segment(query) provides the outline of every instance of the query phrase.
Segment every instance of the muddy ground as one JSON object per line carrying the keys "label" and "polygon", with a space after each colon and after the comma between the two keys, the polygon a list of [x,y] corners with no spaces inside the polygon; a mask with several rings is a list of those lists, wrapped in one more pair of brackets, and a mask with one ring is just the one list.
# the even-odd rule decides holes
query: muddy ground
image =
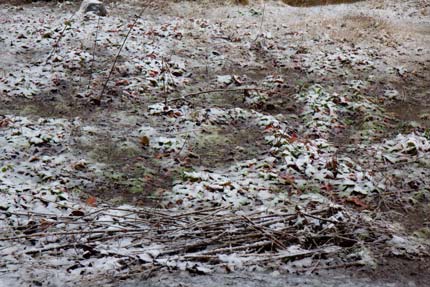
{"label": "muddy ground", "polygon": [[[213,277],[233,286],[281,286],[286,273],[307,275],[288,279],[291,285],[318,286],[325,280],[326,286],[342,286],[339,282],[351,280],[349,286],[424,286],[429,282],[430,198],[430,4],[427,0],[383,1],[256,1],[244,6],[218,1],[161,1],[149,4],[144,1],[107,1],[108,17],[78,14],[79,2],[56,2],[0,1],[0,129],[2,140],[0,191],[6,205],[0,207],[3,212],[0,252],[7,260],[0,264],[0,274],[9,285],[31,284],[60,286],[64,277],[70,285],[96,280],[102,284],[142,286],[141,281],[152,278],[149,286],[201,286],[199,279],[189,274],[208,273],[206,264],[215,268]],[[93,239],[81,237],[82,243],[70,261],[64,259],[72,250],[51,254],[51,245],[70,238],[48,241],[31,239],[35,231],[33,218],[21,218],[23,211],[36,216],[75,216],[77,211],[88,213],[124,206],[137,214],[145,209],[178,216],[207,208],[221,209],[222,215],[204,211],[187,223],[194,228],[207,219],[250,212],[298,212],[297,222],[288,226],[312,232],[312,237],[292,237],[281,244],[267,231],[262,235],[280,246],[260,249],[251,255],[280,252],[291,240],[303,250],[325,250],[305,262],[306,256],[295,266],[293,260],[249,265],[240,252],[229,251],[229,258],[218,263],[203,250],[187,250],[167,259],[157,253],[150,263],[146,257],[139,257],[146,267],[136,268],[134,255],[149,251],[124,248],[114,254],[97,248],[113,248],[107,242],[89,246]],[[77,228],[68,226],[41,227],[45,223],[37,221],[37,232],[70,232]],[[347,278],[324,280],[308,276],[331,270],[338,275],[346,272]],[[232,278],[245,275],[257,265],[261,273],[254,283]],[[300,221],[300,214],[325,211],[335,209],[309,221]],[[324,248],[332,244],[342,249],[333,260]],[[179,264],[203,254],[197,268]],[[22,254],[13,248],[14,239],[24,251],[34,246],[39,251]],[[326,223],[337,224],[343,220],[337,238]],[[188,270],[179,283],[169,272]],[[170,250],[166,238],[154,236],[161,242],[156,248]],[[126,226],[105,219],[97,227]],[[46,264],[46,272],[33,271],[34,266]],[[131,239],[124,246],[141,246]],[[238,270],[231,278],[222,272]],[[33,277],[22,276],[30,269]],[[346,221],[355,227],[344,227]]]}

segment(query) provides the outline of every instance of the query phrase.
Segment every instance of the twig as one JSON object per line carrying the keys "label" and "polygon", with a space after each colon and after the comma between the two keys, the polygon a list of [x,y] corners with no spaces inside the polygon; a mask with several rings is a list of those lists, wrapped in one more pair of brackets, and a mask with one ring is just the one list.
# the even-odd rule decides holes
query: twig
{"label": "twig", "polygon": [[190,229],[192,229],[197,226],[198,228],[198,224],[211,217],[212,217],[220,211],[225,209],[226,208],[222,207],[220,208],[219,208],[214,211],[210,214],[205,216],[194,222],[190,225],[185,228],[192,230]]}
{"label": "twig", "polygon": [[258,262],[270,260],[280,260],[290,258],[305,257],[318,254],[328,254],[335,253],[339,252],[337,250],[329,252],[323,249],[315,249],[311,250],[305,251],[298,253],[283,253],[274,255],[270,255],[268,258],[264,258],[253,260],[253,263]]}
{"label": "twig", "polygon": [[170,255],[175,254],[186,251],[201,247],[203,247],[207,246],[212,243],[215,242],[224,236],[225,232],[217,236],[212,238],[207,239],[191,244],[183,246],[182,246],[179,248],[174,249],[165,251],[159,254],[162,255]]}
{"label": "twig", "polygon": [[164,105],[167,106],[168,102],[168,90],[167,92],[168,86],[167,73],[168,71],[166,67],[167,66],[165,62],[164,57],[162,57],[162,66],[163,84],[164,101]]}
{"label": "twig", "polygon": [[305,213],[301,212],[299,213],[305,216],[313,218],[318,220],[323,221],[329,222],[335,224],[342,224],[343,222],[333,220],[324,218],[310,214]]}
{"label": "twig", "polygon": [[95,234],[100,233],[104,234],[115,233],[124,233],[145,232],[149,230],[146,228],[141,228],[139,229],[128,229],[106,230],[92,230],[61,232],[41,233],[37,233],[25,235],[16,236],[12,237],[4,237],[0,238],[0,241],[5,241],[21,239],[26,239],[36,237],[46,237],[50,236],[69,235]]}
{"label": "twig", "polygon": [[171,99],[167,102],[172,102],[184,100],[187,101],[186,97],[192,97],[200,95],[205,94],[220,92],[228,92],[247,91],[253,90],[256,91],[265,91],[269,89],[258,88],[246,87],[248,88],[244,88],[226,89],[218,89],[208,90],[192,93],[190,93],[178,98]]}
{"label": "twig", "polygon": [[174,87],[175,83],[175,82],[171,71],[168,63],[163,56],[162,61],[162,73],[164,77],[163,81],[164,89],[164,103],[167,107],[168,101],[168,94],[169,84],[168,77],[169,77],[171,82]]}
{"label": "twig", "polygon": [[176,218],[181,217],[189,217],[190,215],[201,214],[208,212],[211,212],[219,210],[225,208],[216,207],[214,208],[210,208],[198,210],[193,211],[179,214],[175,215],[172,216]]}
{"label": "twig", "polygon": [[65,25],[60,33],[60,34],[53,46],[53,48],[49,54],[46,60],[46,62],[49,60],[56,51],[58,47],[60,41],[63,37],[65,32],[69,26],[71,26],[70,24],[73,18],[76,14],[78,12],[76,12],[70,16],[69,19],[64,22],[64,26]]}
{"label": "twig", "polygon": [[274,242],[274,244],[278,246],[278,247],[282,249],[286,249],[282,242],[281,242],[271,234],[261,227],[257,225],[250,219],[247,216],[243,215],[242,217],[254,227],[254,229],[255,229],[261,232]]}
{"label": "twig", "polygon": [[261,241],[245,245],[243,245],[232,247],[220,248],[211,250],[197,254],[195,255],[205,255],[214,254],[227,253],[231,253],[235,251],[258,248],[259,247],[264,247],[270,245],[274,244],[273,243],[272,241],[267,240],[265,241]]}

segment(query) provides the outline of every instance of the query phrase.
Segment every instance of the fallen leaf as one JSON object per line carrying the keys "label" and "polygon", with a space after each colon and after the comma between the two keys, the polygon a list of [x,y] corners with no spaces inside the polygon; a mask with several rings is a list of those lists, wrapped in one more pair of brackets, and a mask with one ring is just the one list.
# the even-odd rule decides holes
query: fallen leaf
{"label": "fallen leaf", "polygon": [[7,127],[8,127],[11,122],[8,118],[6,118],[1,120],[0,121],[0,128]]}
{"label": "fallen leaf", "polygon": [[86,204],[90,206],[95,207],[96,205],[96,198],[92,196],[91,196],[86,200]]}
{"label": "fallen leaf", "polygon": [[279,179],[281,183],[291,185],[295,183],[295,179],[294,176],[291,175],[285,172],[281,172],[279,175]]}
{"label": "fallen leaf", "polygon": [[150,142],[150,140],[148,136],[141,136],[139,140],[141,145],[144,146],[149,146]]}
{"label": "fallen leaf", "polygon": [[43,218],[42,219],[41,218],[39,222],[40,224],[40,229],[41,227],[44,231],[45,230],[54,225],[54,222],[47,220]]}
{"label": "fallen leaf", "polygon": [[233,75],[233,79],[236,84],[240,86],[241,85],[244,83],[239,76],[235,75]]}
{"label": "fallen leaf", "polygon": [[357,206],[362,207],[360,208],[367,209],[368,207],[368,205],[362,201],[362,200],[355,196],[351,196],[346,199],[346,201],[354,204]]}
{"label": "fallen leaf", "polygon": [[71,212],[69,216],[80,216],[78,217],[83,216],[86,214],[82,211],[78,210],[75,210]]}
{"label": "fallen leaf", "polygon": [[32,156],[29,160],[29,162],[34,162],[40,160],[40,158],[36,156]]}
{"label": "fallen leaf", "polygon": [[150,70],[148,73],[150,77],[155,77],[160,73],[158,71],[154,70]]}
{"label": "fallen leaf", "polygon": [[321,188],[324,190],[328,191],[329,192],[333,191],[333,189],[334,189],[332,185],[328,183],[324,183],[326,184],[323,184]]}
{"label": "fallen leaf", "polygon": [[296,133],[292,133],[289,138],[288,141],[289,143],[293,143],[297,141],[298,139],[298,137]]}
{"label": "fallen leaf", "polygon": [[123,80],[117,80],[115,84],[115,86],[129,85],[129,81],[125,79],[121,79]]}
{"label": "fallen leaf", "polygon": [[87,164],[85,160],[80,160],[72,164],[72,167],[76,170],[85,170],[87,168]]}
{"label": "fallen leaf", "polygon": [[157,159],[161,159],[168,156],[170,154],[166,153],[158,153],[153,156]]}

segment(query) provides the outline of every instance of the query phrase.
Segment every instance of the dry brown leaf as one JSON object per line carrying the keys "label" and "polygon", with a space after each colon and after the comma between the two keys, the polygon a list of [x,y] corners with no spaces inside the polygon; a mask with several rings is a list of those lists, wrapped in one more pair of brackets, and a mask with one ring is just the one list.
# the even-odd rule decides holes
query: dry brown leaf
{"label": "dry brown leaf", "polygon": [[86,201],[86,204],[93,207],[96,207],[97,204],[96,203],[97,200],[96,199],[94,196],[90,196]]}
{"label": "dry brown leaf", "polygon": [[362,207],[360,208],[367,209],[368,207],[368,205],[362,201],[362,200],[355,196],[351,196],[346,199],[346,201],[354,204],[357,206]]}
{"label": "dry brown leaf", "polygon": [[139,139],[141,145],[144,146],[149,146],[150,142],[150,141],[149,137],[145,136],[140,137],[140,141]]}

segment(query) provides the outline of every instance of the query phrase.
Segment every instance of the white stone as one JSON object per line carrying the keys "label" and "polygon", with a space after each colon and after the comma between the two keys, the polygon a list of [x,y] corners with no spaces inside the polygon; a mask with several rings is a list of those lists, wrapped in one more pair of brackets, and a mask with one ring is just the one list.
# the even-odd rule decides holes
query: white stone
{"label": "white stone", "polygon": [[97,0],[83,0],[80,7],[79,12],[83,14],[88,13],[93,13],[96,15],[101,16],[105,16],[107,15],[107,11],[104,4],[101,2]]}

